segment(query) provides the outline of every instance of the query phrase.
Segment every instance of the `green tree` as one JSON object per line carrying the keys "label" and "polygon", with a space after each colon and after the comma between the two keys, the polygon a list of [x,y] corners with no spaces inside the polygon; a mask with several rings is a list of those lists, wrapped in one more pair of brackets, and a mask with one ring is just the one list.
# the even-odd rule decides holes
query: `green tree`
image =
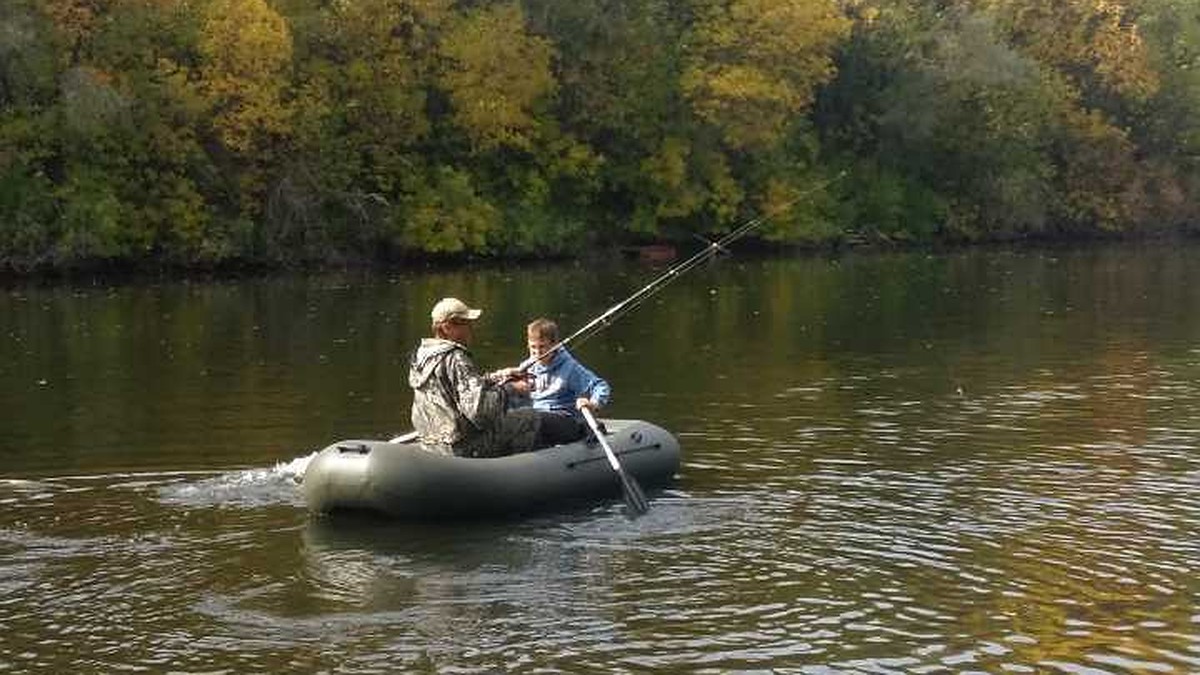
{"label": "green tree", "polygon": [[268,197],[263,227],[263,253],[272,259],[302,261],[372,256],[380,248],[399,244],[391,223],[401,221],[402,196],[421,180],[422,144],[429,141],[432,129],[428,93],[436,68],[434,50],[443,25],[451,18],[449,1],[372,0],[350,3],[331,3],[296,0],[283,4],[293,30],[296,80],[289,98],[293,111],[294,151],[279,159],[277,179]]}
{"label": "green tree", "polygon": [[832,51],[846,36],[850,24],[832,1],[795,2],[790,0],[708,0],[696,3],[697,22],[689,30],[687,65],[681,81],[682,90],[700,119],[718,128],[725,142],[735,149],[771,147],[781,141],[788,126],[806,115],[817,87],[826,83],[834,74]]}
{"label": "green tree", "polygon": [[817,117],[825,138],[860,169],[848,214],[857,231],[893,238],[926,238],[934,236],[989,238],[1121,230],[1135,226],[1145,196],[1135,177],[1144,170],[1134,145],[1121,127],[1122,111],[1154,94],[1157,80],[1137,31],[1113,3],[1070,2],[1059,12],[1048,12],[1045,4],[983,0],[949,10],[933,4],[878,2],[858,3],[855,30],[840,59],[843,77],[829,89]]}
{"label": "green tree", "polygon": [[1127,132],[1127,112],[1156,93],[1160,80],[1150,52],[1127,2],[1104,0],[1069,0],[1051,6],[1031,0],[981,0],[979,4],[998,18],[1014,48],[1034,59],[1050,76],[1062,79],[1064,94],[1058,110],[1058,128],[1049,153],[1057,169],[1053,190],[1060,195],[1061,208],[1054,212],[1054,219],[1070,228],[1110,231],[1128,230],[1138,226],[1138,208],[1147,198],[1135,177],[1144,170]]}
{"label": "green tree", "polygon": [[446,92],[453,110],[451,117],[456,127],[468,137],[473,149],[484,151],[504,146],[530,151],[539,123],[538,109],[554,92],[556,84],[550,67],[554,52],[549,42],[527,32],[522,9],[515,1],[475,8],[448,27],[439,49],[444,61],[439,84]]}
{"label": "green tree", "polygon": [[526,3],[532,25],[553,40],[561,59],[555,64],[559,84],[554,113],[564,134],[575,139],[596,159],[588,190],[596,199],[577,208],[601,226],[592,228],[596,235],[612,239],[629,230],[652,233],[658,230],[660,201],[690,203],[693,199],[666,196],[656,192],[666,184],[688,191],[682,174],[648,175],[646,171],[663,172],[659,165],[673,162],[672,153],[691,153],[691,128],[695,125],[679,87],[684,39],[688,16],[679,3],[662,0],[634,3],[617,0],[582,0],[566,3],[549,0],[535,0]]}
{"label": "green tree", "polygon": [[55,206],[52,199],[53,181],[48,173],[54,153],[55,122],[50,110],[57,93],[56,79],[62,56],[52,25],[32,0],[13,0],[0,5],[0,268],[26,268],[48,263],[56,232]]}
{"label": "green tree", "polygon": [[197,46],[201,60],[198,72],[198,89],[211,106],[213,127],[227,149],[245,156],[270,150],[270,138],[285,135],[289,129],[289,111],[283,103],[283,88],[292,57],[291,36],[286,21],[263,0],[210,0],[204,5]]}
{"label": "green tree", "polygon": [[430,181],[417,187],[409,197],[401,228],[405,245],[434,253],[457,253],[487,249],[489,239],[499,225],[499,211],[478,193],[467,174],[449,167],[437,167],[431,174]]}
{"label": "green tree", "polygon": [[1143,187],[1146,197],[1139,210],[1144,221],[1200,229],[1200,144],[1200,17],[1193,3],[1182,0],[1141,0],[1135,4],[1137,24],[1149,52],[1149,58],[1161,84],[1153,94],[1132,111],[1129,127],[1131,140],[1146,158],[1135,180]]}

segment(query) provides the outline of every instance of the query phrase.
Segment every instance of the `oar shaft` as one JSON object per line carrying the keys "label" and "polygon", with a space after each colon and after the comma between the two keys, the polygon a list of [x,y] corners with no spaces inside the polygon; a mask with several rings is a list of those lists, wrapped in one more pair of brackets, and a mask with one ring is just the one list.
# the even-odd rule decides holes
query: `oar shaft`
{"label": "oar shaft", "polygon": [[583,407],[581,411],[590,428],[602,447],[606,455],[608,461],[613,470],[620,472],[622,468],[616,455],[609,444],[590,409]]}

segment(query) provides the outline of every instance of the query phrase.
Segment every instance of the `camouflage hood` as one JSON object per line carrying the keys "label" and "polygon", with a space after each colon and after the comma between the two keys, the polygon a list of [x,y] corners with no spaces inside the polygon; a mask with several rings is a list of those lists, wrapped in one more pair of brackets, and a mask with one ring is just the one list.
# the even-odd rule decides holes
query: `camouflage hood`
{"label": "camouflage hood", "polygon": [[425,337],[413,353],[410,364],[409,383],[413,389],[412,422],[426,447],[434,451],[463,456],[496,456],[531,449],[537,437],[540,420],[532,409],[521,411],[506,411],[506,390],[481,374],[464,345],[448,340]]}
{"label": "camouflage hood", "polygon": [[409,375],[409,385],[415,389],[421,388],[437,370],[437,366],[442,361],[443,356],[457,349],[467,351],[463,345],[453,341],[437,338],[424,338],[412,356]]}

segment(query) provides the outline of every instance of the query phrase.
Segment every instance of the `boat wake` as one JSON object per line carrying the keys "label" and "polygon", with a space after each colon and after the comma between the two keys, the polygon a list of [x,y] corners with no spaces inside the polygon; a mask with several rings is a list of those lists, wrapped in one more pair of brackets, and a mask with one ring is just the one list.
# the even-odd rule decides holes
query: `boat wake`
{"label": "boat wake", "polygon": [[247,469],[223,473],[199,480],[185,480],[163,485],[159,490],[160,500],[165,504],[189,507],[230,507],[253,508],[275,505],[304,506],[303,498],[298,488],[309,463],[316,453],[279,463],[272,467]]}

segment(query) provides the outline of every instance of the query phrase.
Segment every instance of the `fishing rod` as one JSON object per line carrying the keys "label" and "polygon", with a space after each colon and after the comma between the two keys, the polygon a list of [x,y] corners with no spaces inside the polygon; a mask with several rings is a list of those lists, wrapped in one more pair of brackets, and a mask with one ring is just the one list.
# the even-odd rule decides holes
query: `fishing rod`
{"label": "fishing rod", "polygon": [[555,344],[545,352],[536,357],[530,356],[517,366],[518,370],[524,372],[537,361],[558,351],[574,341],[582,342],[598,333],[643,303],[652,296],[693,268],[710,260],[722,252],[728,252],[728,246],[761,226],[775,216],[818,190],[826,187],[843,177],[846,172],[842,171],[836,176],[811,187],[769,213],[765,213],[744,223],[702,249],[684,261],[673,266],[625,299],[613,305],[570,335]]}

